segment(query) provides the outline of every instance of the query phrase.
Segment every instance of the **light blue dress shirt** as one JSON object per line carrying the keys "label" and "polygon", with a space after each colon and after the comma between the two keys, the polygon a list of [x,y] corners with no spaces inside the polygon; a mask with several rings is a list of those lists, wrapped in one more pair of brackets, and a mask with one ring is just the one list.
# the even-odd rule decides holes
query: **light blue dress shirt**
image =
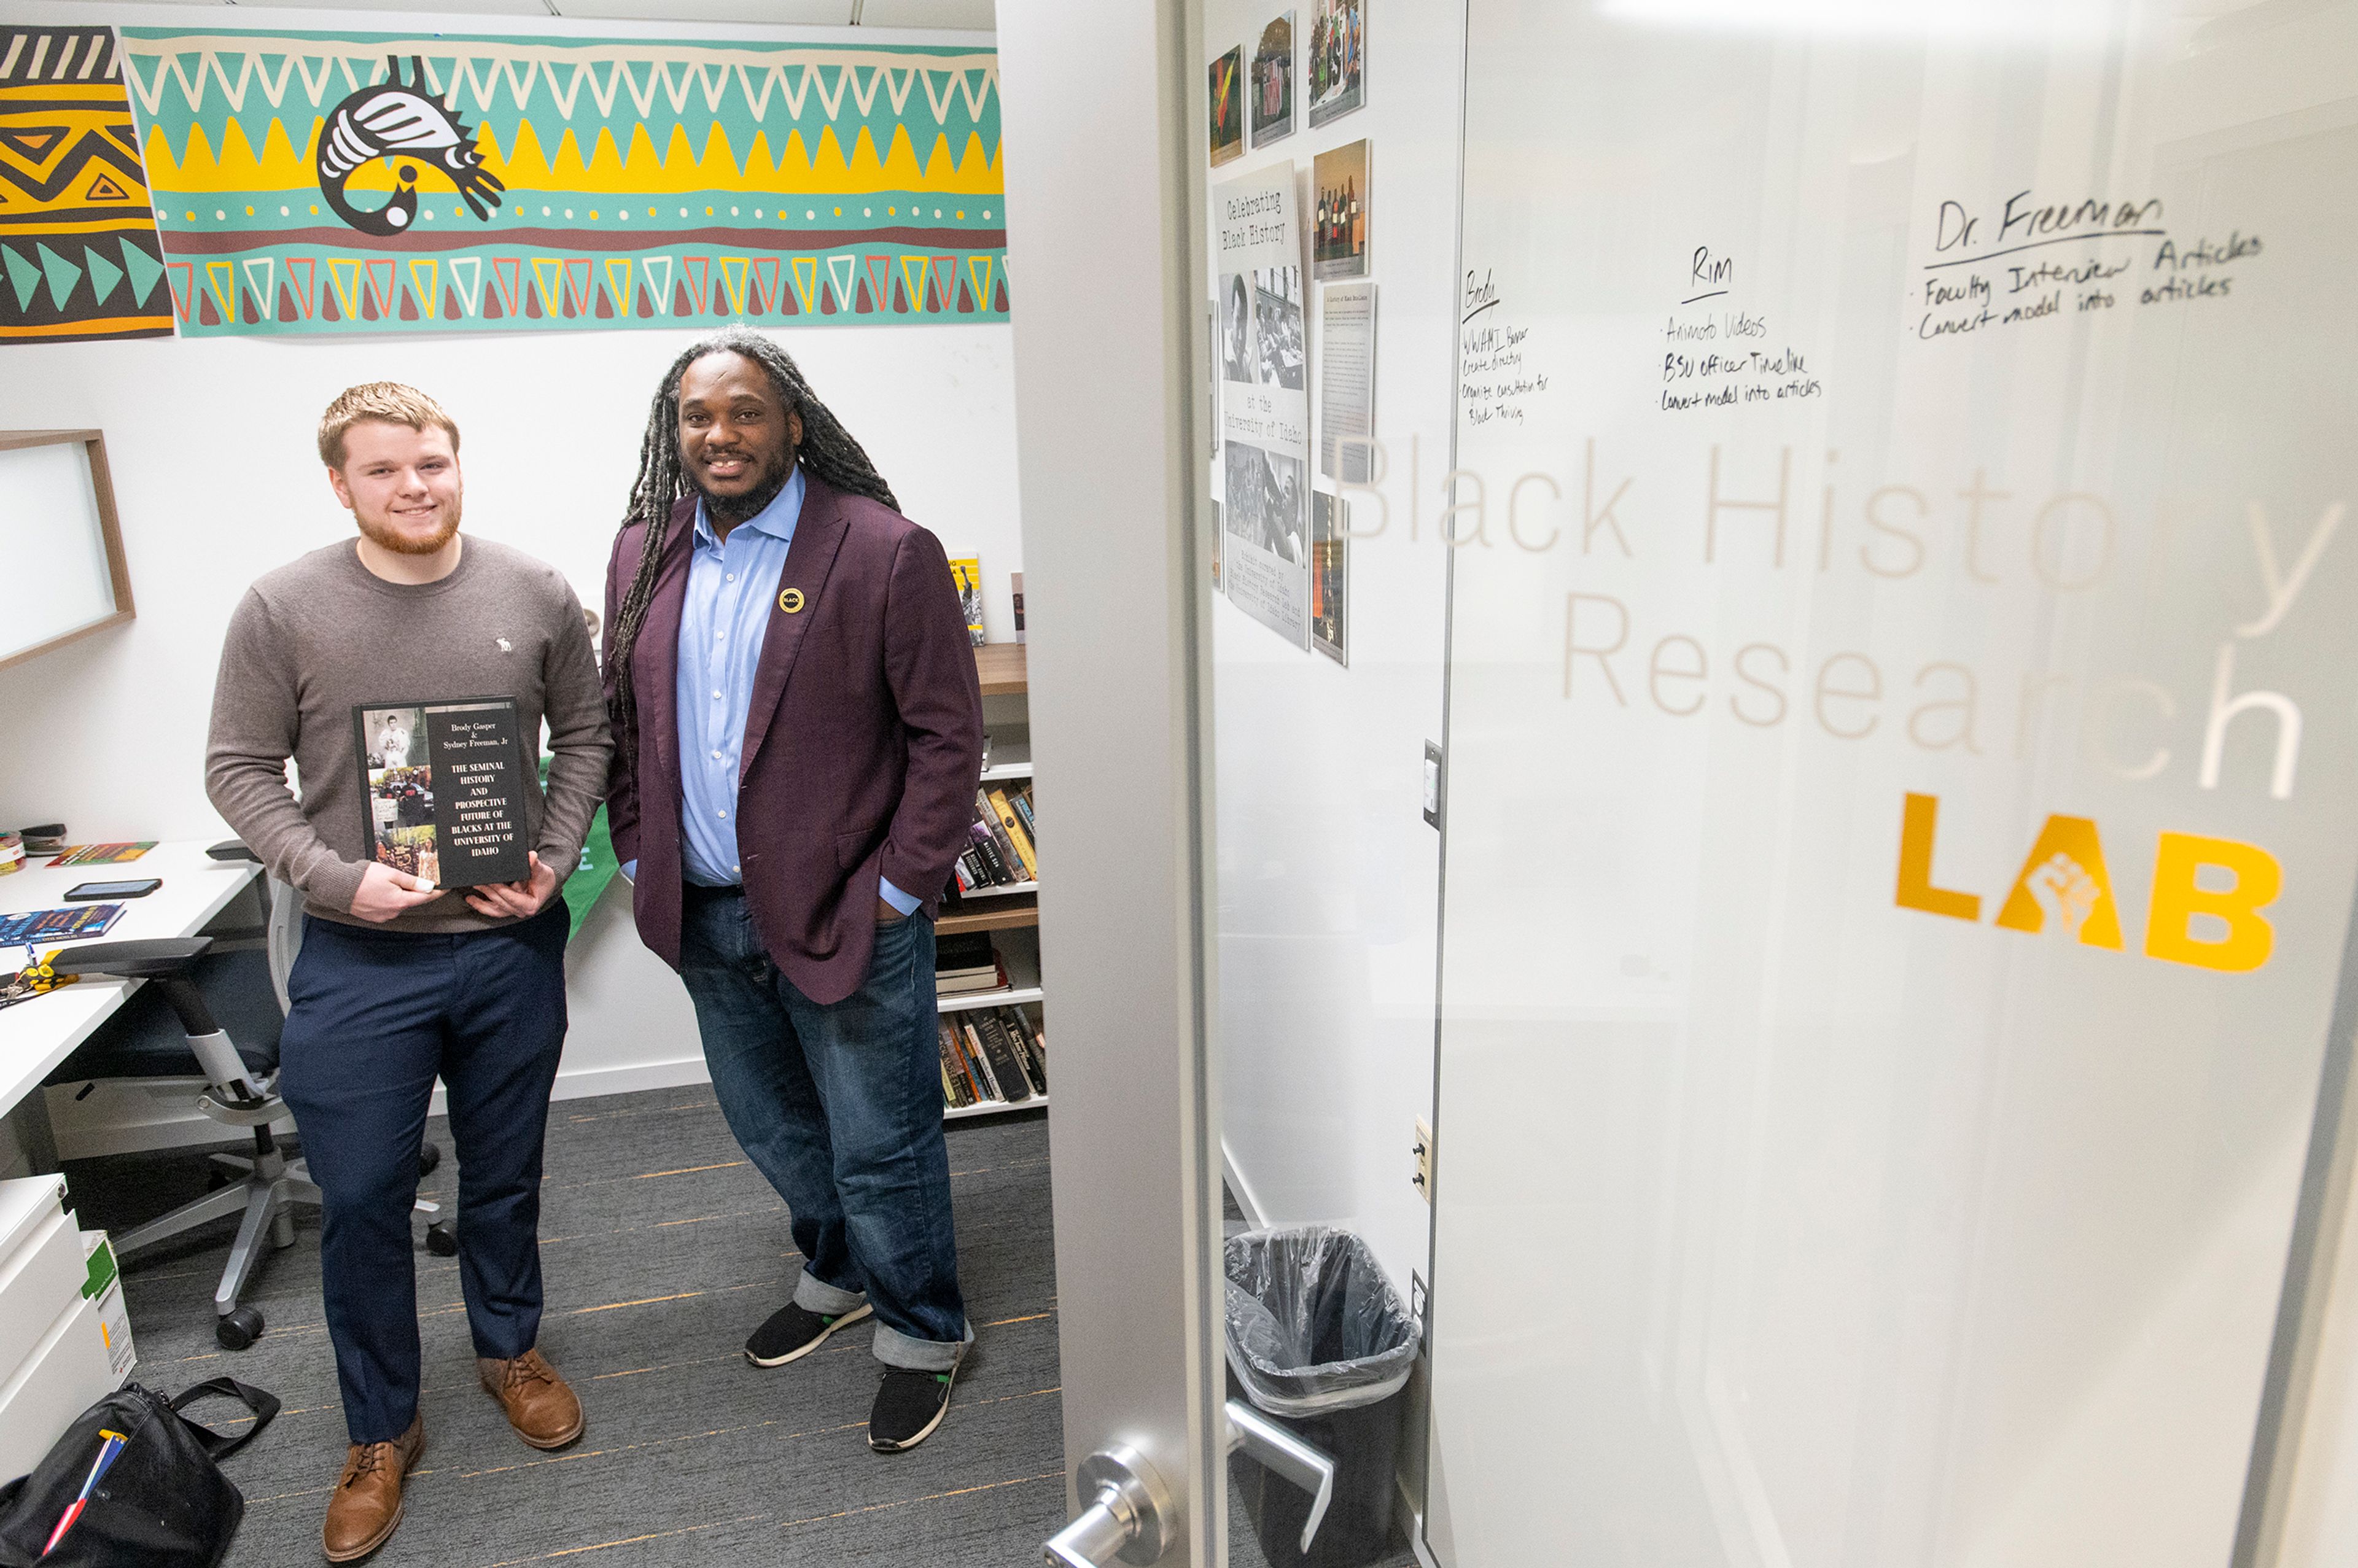
{"label": "light blue dress shirt", "polygon": [[[681,773],[682,855],[685,880],[703,886],[730,886],[741,882],[737,831],[738,787],[746,723],[773,604],[806,493],[805,478],[798,466],[784,487],[764,510],[731,529],[724,541],[713,528],[700,499],[695,515],[692,553],[677,647],[676,699]],[[923,902],[882,880],[880,894],[904,916]]]}

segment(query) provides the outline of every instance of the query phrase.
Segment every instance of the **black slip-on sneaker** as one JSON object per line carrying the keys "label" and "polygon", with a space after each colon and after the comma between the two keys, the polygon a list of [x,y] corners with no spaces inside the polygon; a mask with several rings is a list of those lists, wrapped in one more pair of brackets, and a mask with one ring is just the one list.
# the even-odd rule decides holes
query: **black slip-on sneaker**
{"label": "black slip-on sneaker", "polygon": [[869,1442],[871,1449],[883,1454],[912,1449],[934,1433],[946,1414],[957,1368],[936,1371],[887,1367],[869,1420]]}
{"label": "black slip-on sneaker", "polygon": [[818,1348],[833,1332],[870,1316],[872,1308],[865,1302],[843,1314],[818,1314],[792,1303],[777,1311],[754,1331],[744,1346],[744,1355],[755,1367],[771,1368],[784,1365]]}

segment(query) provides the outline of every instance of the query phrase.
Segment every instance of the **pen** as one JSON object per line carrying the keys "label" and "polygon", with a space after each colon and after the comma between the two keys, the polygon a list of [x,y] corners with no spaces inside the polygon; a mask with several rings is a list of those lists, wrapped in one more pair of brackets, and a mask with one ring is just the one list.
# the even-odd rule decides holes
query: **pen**
{"label": "pen", "polygon": [[55,1549],[84,1509],[96,1485],[127,1442],[125,1435],[108,1429],[101,1429],[102,1445],[91,1469],[75,1500],[61,1517],[42,1550],[43,1557]]}

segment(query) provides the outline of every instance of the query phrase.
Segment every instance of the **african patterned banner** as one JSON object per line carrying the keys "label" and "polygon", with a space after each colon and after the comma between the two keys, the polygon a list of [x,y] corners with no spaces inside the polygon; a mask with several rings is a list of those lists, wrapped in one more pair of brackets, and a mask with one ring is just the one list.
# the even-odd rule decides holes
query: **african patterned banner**
{"label": "african patterned banner", "polygon": [[171,335],[169,297],[158,286],[165,272],[114,36],[108,27],[0,27],[0,342],[52,341]]}
{"label": "african patterned banner", "polygon": [[1008,312],[997,60],[988,47],[682,42],[123,28],[122,38],[181,332],[189,335],[656,327],[728,319],[787,326],[1005,320]]}

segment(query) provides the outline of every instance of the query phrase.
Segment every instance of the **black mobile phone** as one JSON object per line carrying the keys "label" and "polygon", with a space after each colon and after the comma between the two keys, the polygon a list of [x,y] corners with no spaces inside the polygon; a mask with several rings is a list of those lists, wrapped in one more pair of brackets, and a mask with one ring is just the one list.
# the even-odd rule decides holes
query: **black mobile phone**
{"label": "black mobile phone", "polygon": [[65,892],[62,896],[68,902],[86,902],[144,897],[157,891],[162,885],[159,878],[114,881],[95,881],[81,883]]}

